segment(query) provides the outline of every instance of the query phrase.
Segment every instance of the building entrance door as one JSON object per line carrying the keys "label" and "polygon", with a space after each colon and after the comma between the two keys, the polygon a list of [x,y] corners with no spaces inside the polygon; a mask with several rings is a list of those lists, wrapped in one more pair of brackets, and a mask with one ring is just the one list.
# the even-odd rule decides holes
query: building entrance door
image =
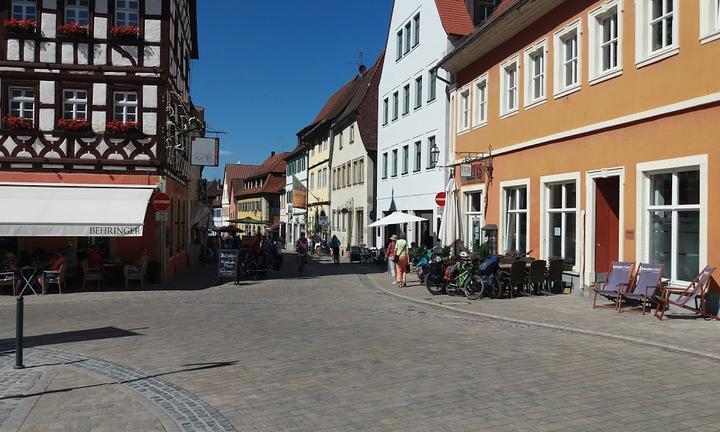
{"label": "building entrance door", "polygon": [[618,260],[619,254],[619,236],[620,196],[620,177],[618,176],[603,178],[596,178],[595,183],[596,190],[595,197],[595,263],[596,280],[602,280],[610,267],[611,262]]}

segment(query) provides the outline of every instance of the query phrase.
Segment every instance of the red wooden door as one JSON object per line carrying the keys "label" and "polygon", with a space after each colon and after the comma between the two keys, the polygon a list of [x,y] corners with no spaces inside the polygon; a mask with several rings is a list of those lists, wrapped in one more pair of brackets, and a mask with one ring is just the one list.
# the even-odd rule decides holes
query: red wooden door
{"label": "red wooden door", "polygon": [[619,177],[615,176],[596,180],[595,221],[595,273],[603,273],[608,272],[611,262],[618,260],[619,236],[619,188],[620,186]]}

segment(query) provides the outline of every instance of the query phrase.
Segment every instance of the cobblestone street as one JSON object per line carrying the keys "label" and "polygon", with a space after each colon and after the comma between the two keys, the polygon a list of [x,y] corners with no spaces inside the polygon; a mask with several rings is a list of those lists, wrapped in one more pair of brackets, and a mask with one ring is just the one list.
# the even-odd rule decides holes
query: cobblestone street
{"label": "cobblestone street", "polygon": [[[619,317],[608,311],[592,311],[586,301],[562,296],[538,299],[516,299],[515,303],[486,301],[469,305],[486,315],[457,311],[417,302],[429,297],[412,287],[391,290],[382,274],[361,275],[367,268],[349,264],[311,263],[304,277],[296,277],[287,261],[285,272],[268,275],[275,279],[189,291],[79,293],[26,298],[26,370],[13,371],[14,298],[0,297],[0,404],[0,431],[490,431],[713,431],[720,430],[718,403],[720,380],[712,371],[718,366],[716,322],[693,320],[657,322],[653,317]],[[666,349],[659,338],[648,339],[649,344],[623,339],[643,336],[616,323],[667,333],[678,349]],[[540,310],[567,312],[567,317],[589,316],[583,332],[572,331],[558,316],[532,315],[534,301]],[[706,347],[680,343],[689,328],[690,341],[703,340]],[[593,334],[592,326],[619,337]]]}

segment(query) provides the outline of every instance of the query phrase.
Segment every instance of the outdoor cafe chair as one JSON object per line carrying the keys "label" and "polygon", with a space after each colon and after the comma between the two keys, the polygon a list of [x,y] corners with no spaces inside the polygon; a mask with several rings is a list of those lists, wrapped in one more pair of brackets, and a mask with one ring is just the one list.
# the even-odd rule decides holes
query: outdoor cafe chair
{"label": "outdoor cafe chair", "polygon": [[523,260],[517,260],[512,263],[510,270],[508,285],[508,289],[511,299],[513,295],[513,291],[517,292],[517,294],[522,295],[526,293],[526,284],[527,280],[526,275],[526,262]]}
{"label": "outdoor cafe chair", "polygon": [[6,286],[10,286],[11,292],[14,296],[17,285],[17,280],[14,272],[0,272],[0,296],[2,293],[2,289]]}
{"label": "outdoor cafe chair", "polygon": [[63,263],[58,271],[43,271],[42,280],[42,289],[43,293],[47,292],[47,285],[57,285],[59,293],[62,294],[62,290],[63,286],[66,286],[65,276],[67,268],[67,264]]}
{"label": "outdoor cafe chair", "polygon": [[[605,282],[598,283],[593,290],[593,309],[605,307],[613,307],[617,308],[619,293],[628,289],[633,272],[634,266],[634,262],[612,262]],[[596,304],[598,294],[613,302],[610,304],[598,305]]]}
{"label": "outdoor cafe chair", "polygon": [[[710,281],[710,277],[716,268],[707,265],[698,276],[684,289],[680,289],[664,288],[661,295],[656,295],[655,299],[658,303],[655,313],[655,317],[662,320],[666,311],[670,305],[676,306],[693,312],[702,317],[709,317],[706,308],[705,295]],[[694,305],[689,304],[692,299],[694,301]],[[670,295],[676,295],[675,299],[671,298]]]}
{"label": "outdoor cafe chair", "polygon": [[88,264],[87,260],[82,260],[81,264],[83,271],[83,280],[82,287],[84,292],[87,286],[87,282],[92,281],[97,281],[98,290],[102,288],[102,272],[100,268],[90,268]]}
{"label": "outdoor cafe chair", "polygon": [[564,289],[563,274],[565,267],[565,260],[561,259],[556,259],[550,261],[548,268],[547,275],[545,282],[545,293],[552,294],[554,289],[559,286],[560,288],[559,292],[562,293]]}
{"label": "outdoor cafe chair", "polygon": [[642,314],[645,316],[646,308],[652,306],[656,292],[661,283],[662,274],[664,269],[664,264],[658,264],[640,263],[632,286],[632,291],[625,292],[621,292],[618,299],[618,312],[623,312],[623,302],[629,306],[642,306]]}
{"label": "outdoor cafe chair", "polygon": [[145,288],[148,263],[149,260],[145,255],[140,261],[138,265],[126,265],[123,269],[124,276],[125,282],[125,289],[128,290],[130,281],[135,280],[139,281],[142,290],[146,289]]}
{"label": "outdoor cafe chair", "polygon": [[536,294],[545,293],[550,294],[545,288],[547,286],[545,282],[546,280],[546,266],[547,264],[545,260],[535,260],[531,262],[528,277],[528,288],[530,292]]}

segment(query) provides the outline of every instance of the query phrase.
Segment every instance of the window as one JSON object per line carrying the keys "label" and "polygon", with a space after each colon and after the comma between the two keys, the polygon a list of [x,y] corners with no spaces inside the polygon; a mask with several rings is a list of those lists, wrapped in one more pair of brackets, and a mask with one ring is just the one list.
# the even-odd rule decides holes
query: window
{"label": "window", "polygon": [[138,102],[137,93],[133,92],[114,92],[114,120],[125,122],[137,122]]}
{"label": "window", "polygon": [[492,14],[495,9],[497,4],[497,0],[475,0],[474,17],[474,23],[476,26],[489,18]]}
{"label": "window", "polygon": [[120,26],[130,26],[139,27],[139,0],[116,0],[115,21],[115,25]]}
{"label": "window", "polygon": [[313,173],[311,173],[310,176],[309,188],[311,189],[315,189],[315,174]]}
{"label": "window", "polygon": [[525,107],[529,106],[545,100],[546,96],[546,43],[543,41],[526,50],[525,62],[526,66],[526,78]]}
{"label": "window", "polygon": [[415,104],[414,108],[417,109],[421,107],[422,105],[422,76],[415,78]]}
{"label": "window", "polygon": [[396,39],[396,61],[401,59],[403,54],[403,33],[401,29],[397,34]]}
{"label": "window", "polygon": [[386,98],[383,101],[383,126],[387,125],[389,121],[389,100],[390,99]]}
{"label": "window", "polygon": [[433,161],[432,152],[433,147],[436,145],[436,138],[433,136],[428,138],[427,149],[427,168],[429,169],[433,169],[437,166],[436,165]]}
{"label": "window", "polygon": [[352,125],[350,126],[349,135],[349,144],[353,144],[354,142],[355,132],[354,125]]}
{"label": "window", "polygon": [[392,177],[396,177],[398,173],[398,151],[399,150],[396,149],[392,150]]}
{"label": "window", "polygon": [[37,5],[35,0],[12,0],[12,18],[18,20],[24,20],[37,21]]}
{"label": "window", "polygon": [[418,14],[413,18],[414,38],[413,43],[413,47],[418,45],[420,41],[420,14]]}
{"label": "window", "polygon": [[410,51],[411,45],[411,24],[409,21],[405,26],[404,31],[405,42],[404,53],[402,54],[406,54]]}
{"label": "window", "polygon": [[487,81],[487,74],[478,80],[475,85],[475,95],[474,93],[475,101],[475,126],[481,125],[487,123]]}
{"label": "window", "polygon": [[614,0],[606,3],[589,13],[590,59],[590,79],[600,78],[621,70],[622,47],[621,43],[622,19],[620,12],[621,8],[621,0]]}
{"label": "window", "polygon": [[357,171],[358,169],[358,165],[357,161],[353,161],[352,164],[352,181],[353,185],[354,185],[358,183],[358,175]]}
{"label": "window", "polygon": [[701,32],[701,42],[704,43],[710,42],[714,40],[720,39],[720,0],[701,0],[700,4]]}
{"label": "window", "polygon": [[436,99],[437,76],[437,70],[438,69],[434,68],[429,71],[428,86],[429,86],[428,91],[428,102],[432,101]]}
{"label": "window", "polygon": [[347,175],[348,175],[345,164],[343,165],[341,169],[341,176],[340,187],[344,187],[347,186]]}
{"label": "window", "polygon": [[410,107],[410,85],[408,84],[404,86],[403,91],[403,115],[407,115],[409,113]]}
{"label": "window", "polygon": [[546,197],[547,231],[547,257],[560,257],[574,266],[576,262],[577,202],[577,188],[575,180],[570,182],[546,184],[547,198]]}
{"label": "window", "polygon": [[89,0],[66,0],[65,5],[65,23],[69,24],[72,23],[84,26],[89,26]]}
{"label": "window", "polygon": [[343,131],[339,131],[341,132],[337,135],[338,141],[339,150],[343,148]]}
{"label": "window", "polygon": [[388,176],[388,154],[387,152],[382,154],[382,179],[386,179]]}
{"label": "window", "polygon": [[579,42],[580,28],[580,22],[579,21],[566,27],[555,35],[555,69],[556,73],[555,88],[555,93],[556,97],[580,88],[581,70],[580,56],[581,52],[581,46]]}
{"label": "window", "polygon": [[664,264],[665,277],[675,281],[692,281],[700,269],[701,186],[699,169],[676,169],[662,172],[646,173],[647,201],[647,227],[649,260]]}
{"label": "window", "polygon": [[458,100],[459,104],[458,109],[458,131],[461,132],[469,129],[470,111],[470,93],[468,89],[461,92]]}
{"label": "window", "polygon": [[640,67],[661,59],[673,54],[678,46],[679,32],[677,14],[679,0],[636,0],[636,7],[636,63]]}
{"label": "window", "polygon": [[364,159],[359,159],[358,164],[358,183],[363,183],[364,181]]}
{"label": "window", "polygon": [[399,111],[399,94],[400,93],[396,92],[393,95],[393,116],[392,120],[394,121],[398,119]]}
{"label": "window", "polygon": [[505,224],[504,229],[504,245],[505,251],[515,251],[519,253],[523,253],[527,252],[528,235],[528,216],[527,185],[520,187],[512,187],[504,188],[504,220]]}
{"label": "window", "polygon": [[502,90],[501,95],[501,116],[503,116],[515,113],[518,109],[518,71],[519,63],[518,58],[514,58],[501,66],[501,86]]}
{"label": "window", "polygon": [[422,148],[421,150],[422,142],[418,141],[414,143],[415,158],[414,167],[414,172],[418,172],[421,170],[422,156]]}
{"label": "window", "polygon": [[33,88],[13,87],[9,87],[9,116],[33,120],[35,120],[35,91]]}
{"label": "window", "polygon": [[63,119],[87,119],[87,92],[84,90],[63,90]]}
{"label": "window", "polygon": [[402,173],[403,175],[408,174],[409,170],[409,147],[410,146],[406,145],[402,147]]}
{"label": "window", "polygon": [[483,198],[482,191],[465,193],[465,200],[466,204],[465,211],[467,228],[466,245],[474,252],[478,252],[483,243],[481,230],[483,225]]}

